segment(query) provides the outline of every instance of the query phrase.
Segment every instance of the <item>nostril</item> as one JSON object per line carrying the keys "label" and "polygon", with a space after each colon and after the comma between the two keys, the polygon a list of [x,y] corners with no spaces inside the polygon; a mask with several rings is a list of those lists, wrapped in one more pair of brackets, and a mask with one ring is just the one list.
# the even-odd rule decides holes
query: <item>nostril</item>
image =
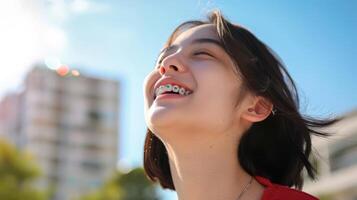
{"label": "nostril", "polygon": [[178,71],[178,68],[174,65],[170,65],[170,67],[171,67],[176,71]]}

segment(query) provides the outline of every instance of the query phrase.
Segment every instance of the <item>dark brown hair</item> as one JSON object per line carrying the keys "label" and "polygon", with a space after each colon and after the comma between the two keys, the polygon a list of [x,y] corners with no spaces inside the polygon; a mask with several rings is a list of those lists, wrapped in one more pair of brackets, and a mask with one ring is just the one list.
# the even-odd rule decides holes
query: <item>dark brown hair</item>
{"label": "dark brown hair", "polygon": [[[178,35],[190,28],[205,24],[211,24],[215,25],[220,40],[226,52],[235,63],[236,71],[243,80],[243,85],[245,89],[259,96],[264,97],[272,102],[276,111],[275,115],[271,115],[263,121],[254,123],[243,135],[237,148],[237,158],[240,164],[246,172],[253,176],[262,176],[269,179],[275,183],[301,189],[303,184],[303,176],[302,171],[305,167],[307,173],[310,178],[315,179],[316,171],[309,160],[311,152],[311,134],[328,137],[329,133],[323,132],[321,128],[335,123],[338,119],[327,119],[323,120],[301,115],[299,112],[299,99],[297,90],[294,82],[287,70],[276,54],[266,45],[245,28],[241,26],[231,23],[222,16],[219,11],[214,11],[209,14],[208,21],[187,21],[177,27],[169,38],[165,46],[169,46]],[[153,181],[158,181],[163,188],[175,189],[171,175],[169,164],[168,155],[164,145],[148,128],[144,148],[144,168],[149,178]]]}

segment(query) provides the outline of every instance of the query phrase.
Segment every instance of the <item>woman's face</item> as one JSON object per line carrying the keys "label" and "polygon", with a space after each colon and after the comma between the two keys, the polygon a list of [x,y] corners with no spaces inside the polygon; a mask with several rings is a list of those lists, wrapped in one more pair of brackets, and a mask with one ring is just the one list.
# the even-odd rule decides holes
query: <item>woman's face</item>
{"label": "woman's face", "polygon": [[[239,108],[235,107],[241,88],[241,81],[237,75],[233,72],[234,66],[233,62],[225,51],[220,45],[219,39],[216,30],[214,26],[205,24],[189,29],[181,33],[164,52],[160,55],[158,60],[161,61],[161,65],[157,65],[150,74],[148,74],[144,81],[145,115],[146,124],[150,130],[164,142],[171,139],[193,139],[196,137],[200,138],[209,134],[220,134],[237,125],[239,117]],[[155,90],[158,85],[163,85],[169,87],[165,81],[166,80],[173,85],[185,86],[183,87],[193,93],[186,96],[174,94],[168,95],[160,95],[154,99],[155,94]]]}

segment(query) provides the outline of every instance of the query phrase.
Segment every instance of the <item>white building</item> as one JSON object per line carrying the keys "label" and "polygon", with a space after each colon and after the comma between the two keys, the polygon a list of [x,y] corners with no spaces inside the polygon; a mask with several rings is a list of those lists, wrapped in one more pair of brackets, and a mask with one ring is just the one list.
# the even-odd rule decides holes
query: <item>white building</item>
{"label": "white building", "polygon": [[353,112],[346,114],[344,119],[329,129],[335,132],[334,136],[325,139],[319,138],[313,138],[313,144],[318,154],[316,163],[317,165],[319,179],[315,182],[307,182],[304,187],[304,191],[317,195],[323,200],[357,200],[357,110],[353,111]]}
{"label": "white building", "polygon": [[21,116],[21,110],[20,103],[22,95],[21,93],[10,93],[12,94],[7,94],[0,102],[0,137],[5,138],[9,141],[17,146],[21,146],[20,124]]}
{"label": "white building", "polygon": [[[1,120],[0,124],[8,130],[14,130],[8,134],[15,134],[15,129],[19,131],[12,141],[16,141],[19,147],[29,150],[36,158],[43,172],[44,177],[39,184],[45,187],[54,187],[53,200],[63,200],[72,199],[97,187],[115,171],[118,157],[118,125],[119,85],[117,81],[83,76],[59,76],[55,71],[42,67],[35,67],[27,76],[24,84],[25,88],[17,97],[16,106],[12,109],[19,113],[14,115],[7,114],[7,116],[18,116],[7,120]],[[14,119],[16,123],[13,129],[8,123]],[[0,106],[0,113],[10,113],[1,111],[2,102]]]}

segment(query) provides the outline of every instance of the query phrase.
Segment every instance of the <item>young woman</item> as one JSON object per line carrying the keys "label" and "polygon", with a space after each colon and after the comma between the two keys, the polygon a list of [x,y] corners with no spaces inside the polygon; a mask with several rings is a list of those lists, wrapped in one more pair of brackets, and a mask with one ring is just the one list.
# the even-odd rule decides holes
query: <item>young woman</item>
{"label": "young woman", "polygon": [[315,178],[315,170],[308,158],[311,152],[311,134],[323,136],[328,135],[317,129],[333,123],[338,120],[319,120],[301,116],[298,109],[299,101],[297,91],[292,78],[272,50],[246,29],[228,21],[217,11],[210,13],[209,21],[189,21],[182,24],[172,33],[162,51],[154,70],[144,80],[145,118],[148,126],[144,149],[144,167],[149,178],[160,183],[162,187],[176,190],[179,200],[311,200],[316,198],[300,190],[303,184],[303,168],[311,178]]}

